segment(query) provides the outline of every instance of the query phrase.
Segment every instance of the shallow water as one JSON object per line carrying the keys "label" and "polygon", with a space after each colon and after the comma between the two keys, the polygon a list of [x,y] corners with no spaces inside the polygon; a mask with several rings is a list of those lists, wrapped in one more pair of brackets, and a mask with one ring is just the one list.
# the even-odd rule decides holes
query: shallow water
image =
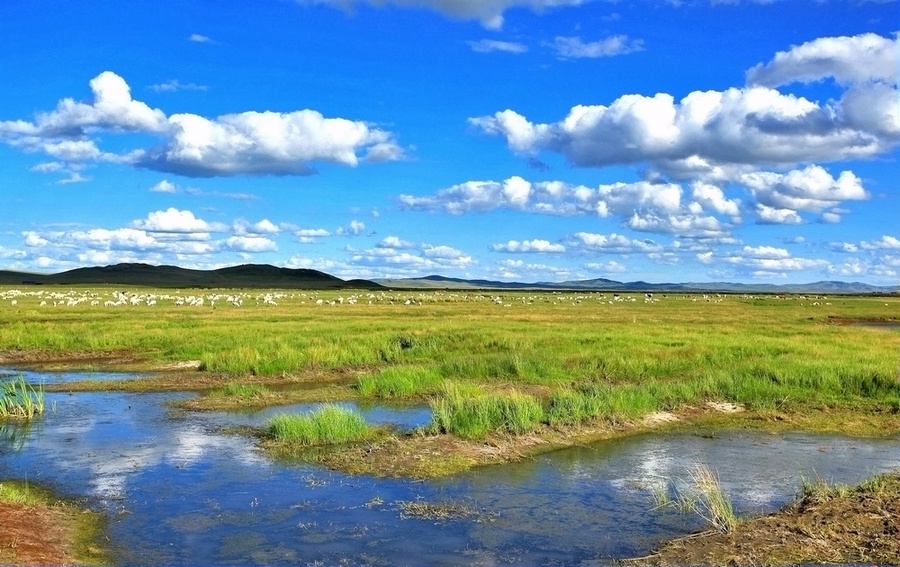
{"label": "shallow water", "polygon": [[[803,478],[855,483],[875,473],[900,467],[900,440],[863,440],[831,436],[724,433],[713,438],[685,435],[647,435],[555,452],[518,464],[489,467],[437,481],[388,480],[340,474],[309,465],[276,462],[255,448],[252,438],[222,434],[220,428],[233,425],[258,425],[285,407],[256,414],[186,413],[170,409],[164,402],[187,394],[53,393],[46,395],[48,413],[29,428],[5,428],[0,435],[0,477],[23,478],[51,486],[64,495],[86,498],[90,505],[110,514],[109,535],[119,564],[199,564],[572,565],[645,554],[659,542],[702,528],[698,519],[669,510],[653,510],[652,488],[686,476],[689,467],[702,462],[715,469],[739,514],[767,513],[792,499]],[[441,522],[405,517],[401,502],[461,503],[481,512],[481,519]],[[427,409],[367,408],[367,418],[411,428],[427,420]]]}

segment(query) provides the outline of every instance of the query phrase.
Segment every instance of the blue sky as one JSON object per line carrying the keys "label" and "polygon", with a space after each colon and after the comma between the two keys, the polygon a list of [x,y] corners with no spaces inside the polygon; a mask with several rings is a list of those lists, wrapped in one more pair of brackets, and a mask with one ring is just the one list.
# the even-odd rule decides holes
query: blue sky
{"label": "blue sky", "polygon": [[82,266],[140,262],[207,269],[249,262],[318,269],[345,278],[417,277],[429,274],[532,282],[589,279],[797,283],[828,279],[895,285],[900,281],[900,178],[897,164],[900,129],[898,86],[900,12],[897,2],[829,1],[381,0],[132,1],[10,0],[0,7],[0,258],[0,268],[51,273]]}

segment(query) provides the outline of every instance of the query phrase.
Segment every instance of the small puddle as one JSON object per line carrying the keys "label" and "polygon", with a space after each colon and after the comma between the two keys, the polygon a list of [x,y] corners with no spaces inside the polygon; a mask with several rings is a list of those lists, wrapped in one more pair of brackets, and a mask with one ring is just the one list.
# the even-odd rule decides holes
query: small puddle
{"label": "small puddle", "polygon": [[862,322],[854,323],[855,326],[886,330],[900,330],[900,322],[890,321],[870,321],[866,322]]}
{"label": "small puddle", "polygon": [[78,372],[70,371],[48,372],[23,369],[0,368],[0,379],[16,379],[20,376],[28,383],[34,385],[78,382],[83,381],[104,381],[133,380],[140,379],[143,375],[134,373],[124,372]]}
{"label": "small puddle", "polygon": [[[900,467],[900,440],[868,440],[831,436],[726,432],[711,438],[688,435],[646,435],[554,452],[521,463],[483,468],[449,478],[426,482],[344,475],[312,465],[280,463],[265,456],[250,438],[220,433],[224,426],[263,424],[273,413],[312,410],[311,404],[271,409],[252,414],[173,411],[166,403],[191,394],[47,393],[47,413],[30,426],[0,427],[0,478],[22,478],[49,486],[67,496],[86,497],[110,516],[109,535],[117,563],[133,565],[367,564],[376,565],[542,564],[569,565],[643,555],[661,542],[702,528],[700,520],[671,510],[653,510],[652,488],[686,476],[690,466],[704,463],[715,470],[740,515],[770,512],[791,500],[804,478],[856,483],[873,474]],[[358,407],[371,421],[415,427],[427,420],[427,408]],[[476,513],[465,519],[422,519],[409,515],[403,503],[456,504]]]}

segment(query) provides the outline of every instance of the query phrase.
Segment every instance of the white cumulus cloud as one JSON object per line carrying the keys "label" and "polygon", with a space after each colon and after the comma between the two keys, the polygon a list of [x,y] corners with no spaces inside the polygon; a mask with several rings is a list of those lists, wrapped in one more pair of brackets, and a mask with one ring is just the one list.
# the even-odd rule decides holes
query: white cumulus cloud
{"label": "white cumulus cloud", "polygon": [[[403,159],[404,151],[396,142],[392,134],[363,121],[326,117],[314,110],[307,109],[290,112],[250,111],[211,118],[189,113],[168,115],[131,97],[130,88],[123,78],[110,71],[104,71],[89,82],[95,98],[91,103],[77,102],[70,98],[63,99],[52,112],[38,113],[34,121],[0,121],[0,140],[29,151],[41,151],[66,162],[108,161],[126,163],[145,168],[188,176],[273,175],[307,175],[315,172],[314,162],[327,162],[356,167],[361,162],[377,162]],[[102,151],[97,144],[101,133],[145,133],[161,139],[161,143],[117,154]]]}
{"label": "white cumulus cloud", "polygon": [[566,251],[565,245],[552,243],[546,240],[537,239],[521,241],[511,240],[506,243],[491,245],[491,249],[498,252],[517,253],[562,253]]}
{"label": "white cumulus cloud", "polygon": [[150,232],[175,233],[206,233],[223,230],[222,226],[215,224],[211,224],[194,216],[193,212],[186,210],[179,210],[175,208],[169,208],[164,211],[156,211],[149,213],[146,219],[132,221],[132,227]]}
{"label": "white cumulus cloud", "polygon": [[[833,44],[861,45],[847,50],[848,56],[821,62],[813,56],[792,57],[791,69],[777,74],[795,78],[818,78],[829,76],[852,82],[840,100],[817,102],[775,89],[783,80],[763,80],[765,67],[752,71],[750,86],[719,91],[694,91],[677,101],[671,94],[626,94],[605,105],[576,105],[558,122],[538,123],[509,108],[491,115],[469,118],[469,122],[486,133],[504,137],[513,152],[531,156],[543,151],[559,152],[576,166],[597,167],[619,164],[649,163],[659,170],[678,169],[688,160],[702,161],[708,168],[730,166],[793,166],[800,163],[871,157],[896,147],[900,140],[900,107],[897,102],[896,41],[869,35],[831,39]],[[857,65],[852,72],[837,64],[838,59]],[[773,63],[771,74],[788,64]],[[823,51],[818,44],[808,51]],[[864,48],[868,43],[877,44],[871,49]]]}

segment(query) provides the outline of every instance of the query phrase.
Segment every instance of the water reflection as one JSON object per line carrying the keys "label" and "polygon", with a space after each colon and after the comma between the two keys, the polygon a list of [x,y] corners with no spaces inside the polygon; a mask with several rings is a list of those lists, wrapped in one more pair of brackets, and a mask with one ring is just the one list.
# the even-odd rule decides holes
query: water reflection
{"label": "water reflection", "polygon": [[[118,561],[125,564],[379,564],[387,565],[530,564],[569,565],[646,554],[656,543],[700,528],[699,519],[670,510],[652,511],[651,487],[685,476],[688,466],[705,463],[717,471],[739,514],[764,512],[780,506],[794,495],[803,477],[854,483],[872,474],[900,467],[900,442],[803,435],[725,433],[713,439],[687,435],[649,435],[560,451],[514,465],[483,468],[448,479],[429,482],[352,477],[310,465],[276,463],[258,450],[251,438],[222,434],[223,426],[263,424],[270,414],[287,408],[249,414],[178,412],[165,403],[183,394],[49,393],[46,400],[57,407],[27,428],[0,431],[0,477],[25,478],[52,486],[66,495],[90,497],[110,515],[110,535]],[[421,520],[404,516],[398,503],[418,500],[434,503],[461,502],[490,513],[482,522]],[[360,407],[370,419],[409,425],[427,419],[427,408],[399,409]],[[306,412],[310,405],[289,408]]]}

